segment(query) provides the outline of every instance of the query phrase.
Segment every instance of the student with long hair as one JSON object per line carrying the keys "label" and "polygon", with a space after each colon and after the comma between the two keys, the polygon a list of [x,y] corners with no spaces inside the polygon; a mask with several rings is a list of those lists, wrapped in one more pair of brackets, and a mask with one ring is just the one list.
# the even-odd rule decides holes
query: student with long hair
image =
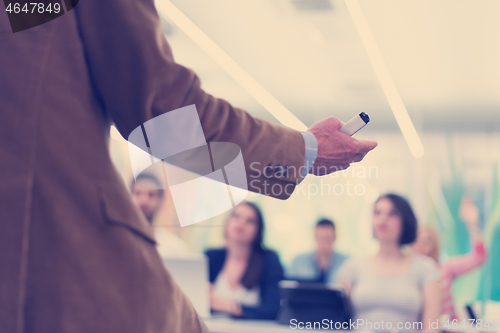
{"label": "student with long hair", "polygon": [[[461,256],[454,256],[447,261],[439,265],[441,273],[442,287],[442,303],[441,314],[448,317],[451,320],[458,319],[456,315],[453,302],[452,287],[455,279],[481,266],[486,262],[487,256],[484,242],[480,231],[478,227],[479,221],[479,211],[477,207],[468,196],[463,196],[459,214],[462,220],[466,223],[470,235],[471,243],[471,252]],[[419,230],[417,240],[412,246],[412,251],[430,257],[439,263],[440,250],[439,239],[435,229],[427,226],[419,226]]]}
{"label": "student with long hair", "polygon": [[401,196],[394,194],[387,194],[380,197],[374,205],[373,218],[373,233],[379,244],[379,250],[375,255],[367,258],[349,259],[341,268],[337,275],[338,281],[345,285],[353,307],[355,317],[376,327],[359,327],[359,329],[375,329],[383,331],[413,331],[422,329],[426,331],[436,331],[429,324],[438,320],[441,305],[439,273],[437,265],[433,260],[425,256],[404,252],[404,247],[415,240],[417,232],[417,220],[409,203]]}
{"label": "student with long hair", "polygon": [[211,249],[205,252],[209,259],[209,277],[211,285],[211,311],[226,313],[234,317],[250,319],[275,319],[278,311],[280,298],[278,287],[278,282],[283,279],[283,269],[276,253],[263,247],[264,222],[261,212],[255,204],[248,202],[243,202],[233,209],[225,225],[225,247],[218,249]]}

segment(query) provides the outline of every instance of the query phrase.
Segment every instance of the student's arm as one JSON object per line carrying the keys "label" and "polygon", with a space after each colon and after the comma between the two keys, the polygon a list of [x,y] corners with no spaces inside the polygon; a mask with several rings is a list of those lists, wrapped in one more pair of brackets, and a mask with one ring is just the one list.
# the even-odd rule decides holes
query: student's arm
{"label": "student's arm", "polygon": [[344,279],[338,279],[337,282],[344,288],[346,296],[349,297],[350,297],[352,290],[352,284],[348,281]]}
{"label": "student's arm", "polygon": [[336,276],[337,282],[343,286],[345,290],[347,296],[350,297],[354,284],[356,280],[356,274],[357,270],[356,263],[355,259],[351,258],[344,261],[344,262],[340,267],[338,271]]}
{"label": "student's arm", "polygon": [[481,266],[486,262],[487,258],[486,250],[483,242],[481,241],[473,244],[472,251],[467,254],[453,257],[443,264],[444,268],[451,274],[454,279],[469,272]]}
{"label": "student's arm", "polygon": [[242,310],[240,305],[232,300],[226,299],[219,297],[213,293],[213,286],[211,283],[210,288],[210,306],[211,310],[222,312],[229,314],[236,317],[240,317],[242,314]]}
{"label": "student's arm", "polygon": [[450,272],[454,278],[467,273],[483,265],[487,259],[487,253],[481,232],[478,227],[479,221],[479,211],[477,207],[469,197],[464,196],[460,208],[460,217],[467,226],[469,232],[472,248],[470,253],[460,256],[455,256],[445,263],[444,264],[446,270]]}
{"label": "student's arm", "polygon": [[422,319],[423,331],[428,332],[435,332],[440,329],[432,329],[430,323],[435,323],[439,318],[441,311],[441,284],[440,280],[436,280],[427,284],[423,288],[423,306]]}
{"label": "student's arm", "polygon": [[440,330],[434,326],[430,325],[437,322],[441,314],[442,298],[442,293],[441,274],[437,264],[433,259],[423,256],[418,256],[419,263],[419,267],[417,271],[419,275],[422,296],[423,300],[422,313],[422,330],[425,332],[434,332]]}
{"label": "student's arm", "polygon": [[272,252],[267,252],[263,272],[262,282],[260,285],[261,304],[256,307],[244,306],[243,304],[241,307],[242,312],[241,317],[247,319],[253,319],[274,320],[276,317],[279,310],[280,298],[278,283],[283,279],[283,269],[276,253]]}

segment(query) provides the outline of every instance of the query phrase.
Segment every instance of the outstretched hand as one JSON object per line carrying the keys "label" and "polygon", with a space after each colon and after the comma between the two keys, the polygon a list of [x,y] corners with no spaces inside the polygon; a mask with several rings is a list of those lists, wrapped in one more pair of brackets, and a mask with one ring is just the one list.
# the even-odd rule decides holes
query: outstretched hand
{"label": "outstretched hand", "polygon": [[464,195],[461,202],[459,213],[460,217],[468,226],[469,227],[475,227],[478,225],[479,221],[479,210],[470,197],[466,195]]}
{"label": "outstretched hand", "polygon": [[373,141],[358,140],[340,132],[339,130],[344,123],[334,117],[329,117],[318,122],[312,125],[308,130],[315,135],[318,143],[318,154],[315,162],[309,173],[320,176],[332,173],[340,170],[347,169],[351,163],[361,161],[367,153],[377,146],[377,142]]}

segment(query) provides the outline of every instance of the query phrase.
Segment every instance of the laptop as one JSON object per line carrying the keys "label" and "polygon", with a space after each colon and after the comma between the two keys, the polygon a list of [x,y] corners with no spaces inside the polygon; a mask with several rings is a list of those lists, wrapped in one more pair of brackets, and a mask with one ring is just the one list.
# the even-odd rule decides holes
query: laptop
{"label": "laptop", "polygon": [[307,322],[321,322],[325,319],[335,324],[332,328],[340,329],[344,323],[348,323],[352,316],[350,304],[341,285],[333,283],[329,284],[300,282],[283,280],[279,284],[280,292],[281,296],[280,309],[278,316],[278,323],[289,326],[292,320]]}
{"label": "laptop", "polygon": [[208,259],[204,254],[179,257],[164,257],[163,262],[172,277],[192,303],[195,309],[200,316],[204,318],[210,317],[209,285],[208,272]]}

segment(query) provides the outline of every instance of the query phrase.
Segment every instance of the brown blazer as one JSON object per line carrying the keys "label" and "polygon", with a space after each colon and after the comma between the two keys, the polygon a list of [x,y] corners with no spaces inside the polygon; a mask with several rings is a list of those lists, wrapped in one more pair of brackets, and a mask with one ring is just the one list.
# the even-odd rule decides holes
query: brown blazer
{"label": "brown blazer", "polygon": [[[262,173],[268,164],[298,168],[304,164],[304,141],[299,132],[253,118],[243,111],[205,93],[193,72],[175,63],[170,49],[159,28],[159,20],[152,0],[82,0],[75,9],[57,19],[25,31],[12,34],[5,10],[0,11],[0,333],[128,333],[201,332],[203,328],[192,306],[164,268],[156,249],[152,230],[133,204],[109,157],[107,144],[110,122],[114,122],[124,137],[142,123],[160,114],[191,104],[196,104],[207,141],[234,142],[241,147],[249,177],[259,174],[249,164],[257,162]],[[300,176],[292,173],[279,179],[271,171],[268,182],[294,186]],[[249,189],[259,191],[258,186]]]}

